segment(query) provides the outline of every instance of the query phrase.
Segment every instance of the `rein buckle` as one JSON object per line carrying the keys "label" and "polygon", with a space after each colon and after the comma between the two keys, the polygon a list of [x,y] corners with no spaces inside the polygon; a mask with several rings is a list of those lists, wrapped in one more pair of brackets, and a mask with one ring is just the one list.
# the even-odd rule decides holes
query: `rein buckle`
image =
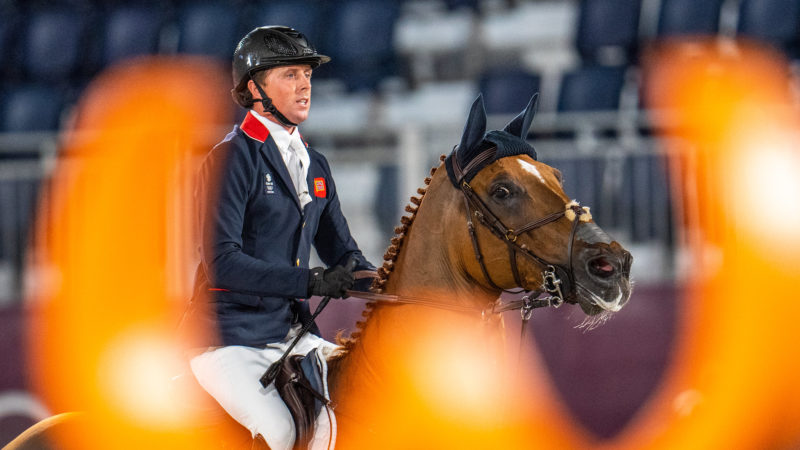
{"label": "rein buckle", "polygon": [[545,291],[552,295],[550,300],[553,307],[557,308],[564,303],[564,297],[561,288],[562,281],[558,277],[553,266],[549,264],[543,273],[543,287]]}
{"label": "rein buckle", "polygon": [[522,321],[527,322],[531,318],[534,307],[533,303],[529,295],[526,295],[521,298],[523,304],[520,309],[520,313]]}

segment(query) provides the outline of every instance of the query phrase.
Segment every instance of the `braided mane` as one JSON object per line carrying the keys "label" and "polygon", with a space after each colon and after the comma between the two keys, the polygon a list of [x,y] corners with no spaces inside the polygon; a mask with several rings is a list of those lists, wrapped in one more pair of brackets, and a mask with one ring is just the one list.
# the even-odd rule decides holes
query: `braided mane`
{"label": "braided mane", "polygon": [[[378,276],[374,280],[370,289],[373,293],[381,293],[391,274],[404,242],[406,235],[414,221],[416,214],[433,176],[439,167],[433,167],[430,171],[430,176],[424,179],[424,187],[416,189],[419,196],[410,196],[410,203],[404,208],[409,214],[401,217],[401,225],[394,229],[395,236],[391,240],[391,244],[383,255],[384,263],[377,271]],[[366,322],[373,312],[376,302],[371,301],[366,303],[361,315],[364,319],[356,322],[356,330],[348,337],[343,337],[343,330],[336,335],[336,343],[344,347],[340,356],[350,351],[352,347],[357,341]],[[446,155],[440,155],[440,163],[446,159]]]}

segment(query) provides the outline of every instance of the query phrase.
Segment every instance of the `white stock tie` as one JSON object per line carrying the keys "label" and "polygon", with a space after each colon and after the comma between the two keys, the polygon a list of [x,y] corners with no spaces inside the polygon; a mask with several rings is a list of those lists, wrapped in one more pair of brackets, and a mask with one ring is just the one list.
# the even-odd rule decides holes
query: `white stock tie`
{"label": "white stock tie", "polygon": [[287,167],[291,177],[302,208],[311,201],[308,191],[308,184],[305,178],[301,160],[298,154],[298,151],[295,146],[295,143],[290,143],[288,150],[288,162]]}

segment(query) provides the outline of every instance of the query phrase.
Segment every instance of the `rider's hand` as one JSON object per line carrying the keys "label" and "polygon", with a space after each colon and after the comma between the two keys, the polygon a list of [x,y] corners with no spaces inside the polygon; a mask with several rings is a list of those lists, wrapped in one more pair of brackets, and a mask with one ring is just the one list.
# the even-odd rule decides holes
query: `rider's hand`
{"label": "rider's hand", "polygon": [[325,269],[318,267],[311,269],[308,288],[309,295],[329,296],[335,298],[347,298],[346,291],[352,288],[354,283],[353,273],[344,267],[338,265],[332,268]]}

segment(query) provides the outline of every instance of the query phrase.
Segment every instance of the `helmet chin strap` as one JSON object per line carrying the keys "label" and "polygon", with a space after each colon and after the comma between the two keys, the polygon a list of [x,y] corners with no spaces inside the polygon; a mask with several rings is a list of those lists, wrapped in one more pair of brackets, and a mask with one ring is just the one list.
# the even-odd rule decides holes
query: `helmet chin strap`
{"label": "helmet chin strap", "polygon": [[264,111],[269,113],[273,115],[282,125],[289,127],[295,127],[299,125],[291,121],[287,118],[279,111],[275,107],[271,99],[262,88],[255,80],[251,74],[251,79],[254,83],[258,91],[261,96],[261,99],[254,99],[254,101],[261,101]]}

